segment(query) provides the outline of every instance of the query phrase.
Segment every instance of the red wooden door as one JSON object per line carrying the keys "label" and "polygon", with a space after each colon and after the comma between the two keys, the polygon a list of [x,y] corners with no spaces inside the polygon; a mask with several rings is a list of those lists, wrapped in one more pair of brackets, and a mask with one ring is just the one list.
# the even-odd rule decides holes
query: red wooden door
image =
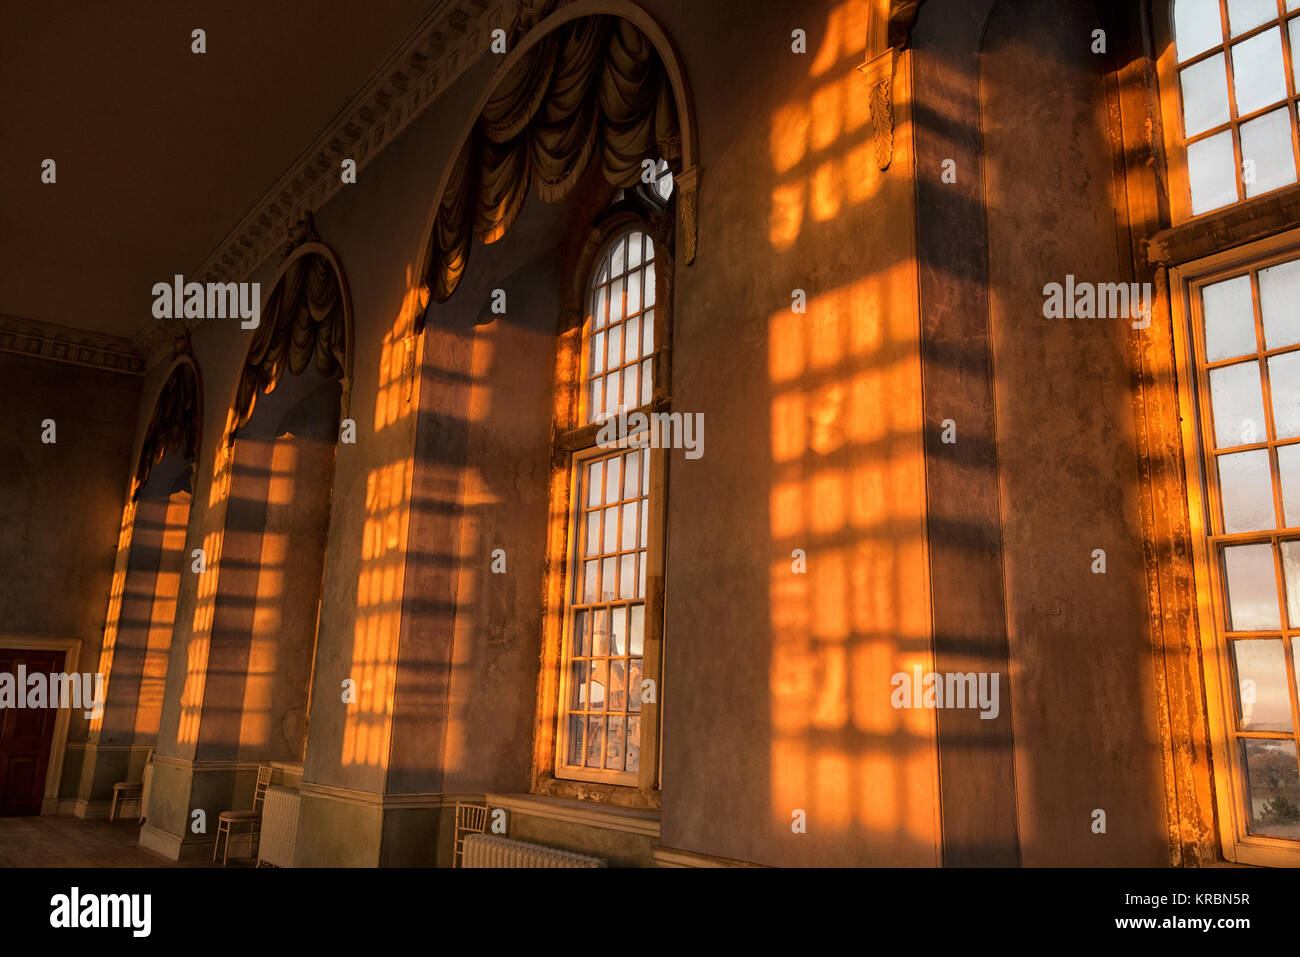
{"label": "red wooden door", "polygon": [[[0,709],[0,816],[39,815],[41,808],[57,710],[51,707],[36,709],[4,707]],[[11,674],[16,686],[19,666],[24,664],[27,676],[39,672],[47,674],[63,671],[64,652],[0,649],[0,674]],[[26,689],[14,686],[16,694],[25,696]]]}

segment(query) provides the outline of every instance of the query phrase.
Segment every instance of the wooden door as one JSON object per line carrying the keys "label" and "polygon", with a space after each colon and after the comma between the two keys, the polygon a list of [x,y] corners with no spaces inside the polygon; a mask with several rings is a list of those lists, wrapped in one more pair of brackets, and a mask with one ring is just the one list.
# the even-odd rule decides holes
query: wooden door
{"label": "wooden door", "polygon": [[[57,711],[51,707],[36,709],[0,707],[0,816],[39,815],[41,809]],[[33,651],[0,649],[0,674],[11,674],[16,684],[19,665],[25,666],[26,674],[62,672],[65,653],[57,651]],[[25,688],[14,687],[17,695],[25,695]]]}

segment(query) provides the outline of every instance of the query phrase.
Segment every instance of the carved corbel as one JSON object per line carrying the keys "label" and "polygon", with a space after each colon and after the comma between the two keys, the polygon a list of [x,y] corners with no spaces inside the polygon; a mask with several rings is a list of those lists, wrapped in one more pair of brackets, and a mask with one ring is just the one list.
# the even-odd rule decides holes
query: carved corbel
{"label": "carved corbel", "polygon": [[894,79],[900,54],[907,46],[911,28],[916,20],[921,0],[874,0],[869,17],[867,39],[867,59],[857,68],[867,77],[874,134],[874,149],[878,168],[883,171],[891,165],[893,152],[893,95]]}
{"label": "carved corbel", "polygon": [[694,166],[674,176],[674,186],[679,191],[678,202],[678,211],[681,223],[683,244],[683,261],[687,264],[692,264],[696,256],[698,225],[698,191],[702,170],[699,166]]}

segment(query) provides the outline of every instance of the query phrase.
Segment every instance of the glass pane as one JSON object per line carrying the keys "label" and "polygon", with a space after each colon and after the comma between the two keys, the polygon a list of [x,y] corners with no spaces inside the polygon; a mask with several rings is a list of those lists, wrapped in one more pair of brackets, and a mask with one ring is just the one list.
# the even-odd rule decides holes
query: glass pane
{"label": "glass pane", "polygon": [[1300,437],[1300,350],[1270,357],[1268,363],[1275,438],[1282,439]]}
{"label": "glass pane", "polygon": [[574,614],[571,644],[576,656],[590,656],[591,640],[588,612],[584,611],[578,611]]}
{"label": "glass pane", "polygon": [[635,269],[642,263],[643,235],[639,232],[634,232],[628,236],[628,263],[629,269]]}
{"label": "glass pane", "polygon": [[633,450],[625,458],[623,498],[628,499],[637,497],[639,493],[638,484],[640,473],[640,457],[643,453],[638,450]]}
{"label": "glass pane", "polygon": [[613,246],[611,250],[611,275],[617,277],[625,271],[625,252],[627,241],[626,236],[617,241]]}
{"label": "glass pane", "polygon": [[622,770],[623,748],[623,717],[610,717],[609,722],[608,741],[606,751],[606,760],[605,765],[606,769]]}
{"label": "glass pane", "polygon": [[[1277,449],[1284,514],[1284,526],[1290,528],[1300,527],[1300,445],[1288,445]],[[1300,627],[1300,618],[1297,618],[1294,627]]]}
{"label": "glass pane", "polygon": [[1235,37],[1266,22],[1276,19],[1278,15],[1275,0],[1228,0],[1227,4],[1230,35]]}
{"label": "glass pane", "polygon": [[1259,272],[1260,298],[1266,349],[1274,349],[1300,342],[1300,259],[1265,268]]}
{"label": "glass pane", "polygon": [[588,717],[587,722],[586,766],[600,768],[603,748],[603,741],[604,719],[599,717]]}
{"label": "glass pane", "polygon": [[629,689],[630,693],[628,711],[633,712],[638,712],[642,710],[642,697],[643,665],[641,659],[633,657],[630,661],[629,674]]}
{"label": "glass pane", "polygon": [[623,325],[619,324],[609,329],[608,334],[609,341],[607,354],[608,358],[607,365],[601,367],[613,369],[621,365]]}
{"label": "glass pane", "polygon": [[606,679],[607,663],[604,659],[591,662],[590,698],[590,710],[597,711],[605,711],[606,695]]}
{"label": "glass pane", "polygon": [[636,553],[622,555],[620,559],[620,575],[619,598],[626,599],[638,597],[635,591],[636,561]]}
{"label": "glass pane", "polygon": [[626,354],[623,361],[631,362],[640,357],[640,317],[635,317],[626,320],[625,347]]}
{"label": "glass pane", "polygon": [[647,518],[647,500],[642,500],[640,504],[640,537],[639,548],[647,548],[647,531],[648,527]]}
{"label": "glass pane", "polygon": [[611,625],[610,640],[610,655],[627,655],[627,608],[620,606],[610,610]]}
{"label": "glass pane", "polygon": [[624,293],[625,277],[620,277],[614,281],[611,287],[609,310],[609,321],[612,323],[621,321],[624,317]]}
{"label": "glass pane", "polygon": [[1247,198],[1296,182],[1296,172],[1291,129],[1290,108],[1282,108],[1246,123],[1241,128],[1241,143],[1243,162],[1243,180]]}
{"label": "glass pane", "polygon": [[639,271],[629,275],[627,282],[627,303],[626,310],[628,315],[639,313],[641,310],[641,274]]}
{"label": "glass pane", "polygon": [[1232,57],[1237,115],[1242,116],[1286,98],[1286,90],[1280,29],[1275,27],[1232,47]]}
{"label": "glass pane", "polygon": [[1242,731],[1292,731],[1290,699],[1283,642],[1279,639],[1239,640],[1231,642],[1236,671],[1239,712]]}
{"label": "glass pane", "polygon": [[1222,42],[1222,27],[1218,0],[1177,0],[1174,4],[1174,30],[1178,62],[1181,62],[1209,49]]}
{"label": "glass pane", "polygon": [[641,405],[646,405],[651,401],[652,395],[652,359],[644,359],[641,363]]}
{"label": "glass pane", "polygon": [[[587,663],[583,661],[575,661],[570,663],[569,670],[569,710],[585,710],[586,690],[585,675]],[[581,730],[580,726],[577,731],[580,743]]]}
{"label": "glass pane", "polygon": [[609,609],[600,609],[593,612],[593,626],[591,655],[599,657],[608,655],[609,629]]}
{"label": "glass pane", "polygon": [[588,506],[592,507],[601,504],[603,461],[597,461],[588,467]]}
{"label": "glass pane", "polygon": [[573,766],[581,766],[583,751],[583,732],[584,718],[580,715],[572,715],[568,721],[568,727],[566,757],[566,764]]}
{"label": "glass pane", "polygon": [[1222,207],[1237,200],[1237,177],[1236,164],[1230,131],[1225,131],[1186,147],[1192,210],[1194,215]]}
{"label": "glass pane", "polygon": [[626,662],[621,660],[610,660],[608,673],[609,681],[609,692],[607,704],[607,711],[622,712],[626,710],[625,688]]}
{"label": "glass pane", "polygon": [[1216,448],[1225,448],[1264,442],[1267,432],[1258,362],[1251,361],[1209,371],[1209,377]]}
{"label": "glass pane", "polygon": [[[1281,555],[1286,595],[1288,626],[1293,629],[1300,628],[1300,541],[1288,541],[1281,543]],[[1296,673],[1300,680],[1300,668]]]}
{"label": "glass pane", "polygon": [[610,557],[603,560],[602,568],[601,601],[611,601],[616,599],[617,595],[616,569],[618,560],[614,557]]}
{"label": "glass pane", "polygon": [[635,502],[628,502],[622,506],[622,524],[621,547],[624,551],[636,548],[637,530],[636,522],[637,514],[637,506]]}
{"label": "glass pane", "polygon": [[612,372],[606,375],[604,388],[605,392],[604,411],[605,415],[614,415],[618,412],[619,390],[619,384],[620,378],[618,372]]}
{"label": "glass pane", "polygon": [[1248,274],[1204,287],[1202,291],[1203,308],[1205,320],[1206,350],[1207,359],[1212,362],[1256,352],[1257,348],[1250,280]]}
{"label": "glass pane", "polygon": [[1181,71],[1180,82],[1182,86],[1185,136],[1191,137],[1217,126],[1228,123],[1230,116],[1225,60],[1223,54],[1218,54]]}
{"label": "glass pane", "polygon": [[599,418],[602,410],[603,398],[603,379],[597,378],[591,382],[588,406],[588,421],[594,421]]}
{"label": "glass pane", "polygon": [[598,562],[594,561],[584,562],[584,578],[583,591],[579,600],[583,603],[596,602],[598,593],[597,586],[597,578]]}
{"label": "glass pane", "polygon": [[610,507],[603,510],[603,542],[602,553],[612,553],[616,551],[618,529],[617,525],[618,513],[617,507]]}
{"label": "glass pane", "polygon": [[1218,462],[1224,526],[1224,530],[1227,534],[1264,530],[1276,527],[1269,457],[1266,449],[1219,456]]}
{"label": "glass pane", "polygon": [[593,307],[593,311],[592,315],[594,328],[600,329],[605,325],[607,317],[607,299],[608,287],[602,285],[597,288],[594,295]]}
{"label": "glass pane", "polygon": [[639,767],[640,725],[640,718],[634,717],[628,719],[628,726],[626,771],[637,771]]}
{"label": "glass pane", "polygon": [[588,377],[597,376],[605,370],[605,332],[599,332],[591,338],[590,352],[588,362]]}
{"label": "glass pane", "polygon": [[1297,57],[1297,53],[1300,49],[1300,17],[1289,21],[1289,38],[1291,46],[1293,69],[1293,82],[1296,88],[1300,90],[1300,58]]}
{"label": "glass pane", "polygon": [[1294,741],[1262,739],[1244,739],[1242,743],[1242,756],[1246,771],[1251,833],[1286,838],[1300,838],[1300,774],[1297,769],[1296,746]]}
{"label": "glass pane", "polygon": [[648,356],[652,354],[654,346],[653,327],[653,311],[649,311],[642,316],[643,325],[642,346],[641,355]]}
{"label": "glass pane", "polygon": [[605,496],[604,502],[615,502],[619,501],[620,479],[620,472],[622,460],[622,456],[615,456],[605,460],[607,465]]}
{"label": "glass pane", "polygon": [[637,553],[640,555],[639,566],[639,576],[636,597],[644,598],[645,594],[646,572],[646,562],[644,553]]}
{"label": "glass pane", "polygon": [[647,265],[644,275],[644,294],[645,306],[648,308],[654,306],[656,302],[656,295],[655,264],[652,262]]}
{"label": "glass pane", "polygon": [[[630,608],[630,630],[629,651],[630,655],[639,656],[643,654],[644,628],[644,605],[635,605]],[[1300,564],[1300,543],[1291,543],[1297,546],[1296,561]],[[1300,577],[1297,582],[1300,588]],[[1296,574],[1300,574],[1299,567]]]}
{"label": "glass pane", "polygon": [[1254,544],[1223,548],[1224,568],[1227,581],[1230,631],[1256,631],[1277,629],[1280,625],[1277,603],[1275,571],[1271,544]]}
{"label": "glass pane", "polygon": [[634,364],[623,369],[622,376],[623,380],[622,389],[623,400],[620,409],[636,408],[639,403],[637,376],[639,366]]}
{"label": "glass pane", "polygon": [[[649,495],[649,478],[650,456],[649,450],[644,450],[641,459],[642,472],[641,487],[643,495]],[[644,530],[645,522],[644,506],[643,507],[641,526]],[[644,547],[644,540],[641,545]]]}

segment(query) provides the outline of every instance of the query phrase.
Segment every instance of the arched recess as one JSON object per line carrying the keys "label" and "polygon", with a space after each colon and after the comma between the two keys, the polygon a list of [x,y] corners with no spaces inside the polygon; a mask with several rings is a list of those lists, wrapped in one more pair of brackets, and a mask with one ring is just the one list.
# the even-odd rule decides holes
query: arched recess
{"label": "arched recess", "polygon": [[236,377],[216,462],[212,498],[225,504],[221,534],[211,541],[207,562],[216,573],[206,668],[199,714],[182,714],[180,737],[200,743],[202,754],[247,760],[301,761],[305,750],[307,713],[340,422],[348,416],[354,345],[353,313],[345,275],[336,253],[315,234],[310,218],[303,218],[262,303],[261,316]]}
{"label": "arched recess", "polygon": [[181,337],[148,421],[124,512],[98,670],[104,677],[99,714],[91,719],[90,743],[79,789],[78,814],[93,817],[106,810],[115,781],[138,780],[149,750],[157,743],[179,586],[186,562],[185,543],[202,428],[202,379],[187,338]]}
{"label": "arched recess", "polygon": [[[443,303],[453,294],[465,270],[473,235],[490,244],[501,238],[517,218],[530,187],[546,202],[561,202],[575,188],[591,161],[599,157],[608,182],[623,189],[641,181],[642,159],[666,159],[674,175],[682,235],[680,258],[686,265],[694,261],[697,245],[698,188],[701,174],[693,102],[678,52],[660,26],[645,10],[627,0],[577,0],[546,16],[519,37],[473,111],[440,183],[425,233],[420,273],[427,298]],[[415,332],[423,329],[423,313],[416,318]]]}

